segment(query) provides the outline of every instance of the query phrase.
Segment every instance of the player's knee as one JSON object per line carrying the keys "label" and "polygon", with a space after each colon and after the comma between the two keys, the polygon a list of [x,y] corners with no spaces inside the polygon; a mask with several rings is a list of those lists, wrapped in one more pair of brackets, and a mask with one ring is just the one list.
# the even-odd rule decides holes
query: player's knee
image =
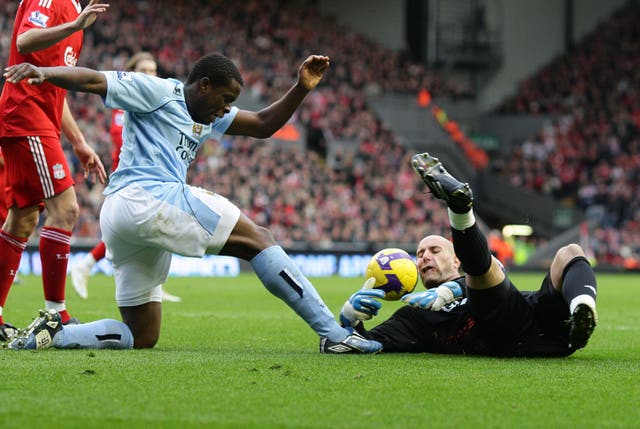
{"label": "player's knee", "polygon": [[258,238],[258,242],[260,243],[260,247],[268,247],[277,244],[273,235],[270,230],[266,228],[261,226],[257,226],[258,230],[257,234]]}
{"label": "player's knee", "polygon": [[72,229],[76,222],[79,216],[79,207],[77,203],[71,203],[73,204],[68,204],[62,207],[58,207],[58,209],[54,211],[49,211],[48,220],[50,225],[65,229]]}
{"label": "player's knee", "polygon": [[18,237],[29,237],[33,232],[38,224],[39,216],[38,210],[30,213],[26,212],[15,212],[9,211],[9,214],[3,226],[4,231]]}
{"label": "player's knee", "polygon": [[273,235],[267,228],[255,224],[252,230],[248,241],[248,245],[257,253],[266,248],[277,244]]}
{"label": "player's knee", "polygon": [[157,342],[159,338],[159,329],[155,329],[155,324],[148,326],[132,323],[127,323],[127,325],[131,331],[134,341],[133,348],[138,349],[144,349],[153,348]]}
{"label": "player's knee", "polygon": [[576,257],[586,257],[585,253],[580,245],[574,243],[561,247],[558,251],[557,251],[553,260],[552,261],[550,269],[550,273],[552,284],[555,289],[560,291],[562,288],[563,273],[568,264]]}
{"label": "player's knee", "polygon": [[572,242],[571,244],[565,246],[559,249],[556,253],[555,259],[557,259],[561,266],[564,266],[576,257],[580,256],[585,257],[585,253],[581,246]]}
{"label": "player's knee", "polygon": [[146,349],[153,348],[156,344],[159,338],[159,335],[154,335],[146,333],[144,334],[134,335],[134,344],[133,348],[138,349]]}

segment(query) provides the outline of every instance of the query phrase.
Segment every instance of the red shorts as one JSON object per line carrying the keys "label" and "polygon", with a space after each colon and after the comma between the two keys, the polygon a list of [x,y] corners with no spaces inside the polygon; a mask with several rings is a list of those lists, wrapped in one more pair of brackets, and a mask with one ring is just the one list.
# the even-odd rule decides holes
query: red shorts
{"label": "red shorts", "polygon": [[50,198],[63,192],[75,183],[70,172],[64,152],[58,138],[49,137],[28,136],[30,137],[5,137],[0,139],[5,165],[5,178],[7,190],[6,202],[9,207],[15,204],[20,208],[28,207],[41,204],[43,200]]}

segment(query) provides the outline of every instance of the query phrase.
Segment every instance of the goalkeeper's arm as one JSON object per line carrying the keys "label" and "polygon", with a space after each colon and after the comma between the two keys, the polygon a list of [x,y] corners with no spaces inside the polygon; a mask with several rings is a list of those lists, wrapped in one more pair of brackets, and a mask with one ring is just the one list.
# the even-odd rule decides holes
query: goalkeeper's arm
{"label": "goalkeeper's arm", "polygon": [[456,300],[464,297],[464,290],[457,281],[448,281],[434,288],[428,289],[427,291],[408,294],[403,296],[401,300],[411,306],[434,311],[439,311],[445,306]]}

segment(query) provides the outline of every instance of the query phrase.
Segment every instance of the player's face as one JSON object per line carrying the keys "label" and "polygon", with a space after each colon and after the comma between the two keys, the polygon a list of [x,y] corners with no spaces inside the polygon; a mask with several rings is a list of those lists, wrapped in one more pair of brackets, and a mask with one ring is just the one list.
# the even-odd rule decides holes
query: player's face
{"label": "player's face", "polygon": [[193,119],[197,122],[207,124],[214,122],[216,118],[220,118],[229,112],[232,104],[240,94],[242,87],[235,79],[228,84],[221,86],[215,87],[210,84],[208,80],[204,79],[201,82],[200,89],[198,96],[194,103],[195,108],[191,111]]}
{"label": "player's face", "polygon": [[421,280],[426,289],[435,287],[444,282],[458,277],[458,273],[459,261],[455,255],[452,243],[444,237],[432,235],[426,237],[419,243],[417,251],[417,264]]}
{"label": "player's face", "polygon": [[143,73],[148,75],[157,76],[157,65],[155,61],[149,59],[145,59],[137,62],[133,71]]}

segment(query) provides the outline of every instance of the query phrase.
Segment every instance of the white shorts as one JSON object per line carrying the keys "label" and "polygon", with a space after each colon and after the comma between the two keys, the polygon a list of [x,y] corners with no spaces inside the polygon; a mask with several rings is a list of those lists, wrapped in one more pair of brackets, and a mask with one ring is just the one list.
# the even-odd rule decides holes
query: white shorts
{"label": "white shorts", "polygon": [[162,183],[157,186],[144,188],[136,183],[107,196],[101,209],[100,222],[103,240],[107,248],[107,258],[112,261],[116,286],[116,300],[119,306],[134,306],[161,301],[159,285],[166,281],[173,253],[188,256],[203,256],[208,249],[210,253],[218,254],[228,239],[240,216],[240,210],[226,198],[203,189],[179,183]]}

